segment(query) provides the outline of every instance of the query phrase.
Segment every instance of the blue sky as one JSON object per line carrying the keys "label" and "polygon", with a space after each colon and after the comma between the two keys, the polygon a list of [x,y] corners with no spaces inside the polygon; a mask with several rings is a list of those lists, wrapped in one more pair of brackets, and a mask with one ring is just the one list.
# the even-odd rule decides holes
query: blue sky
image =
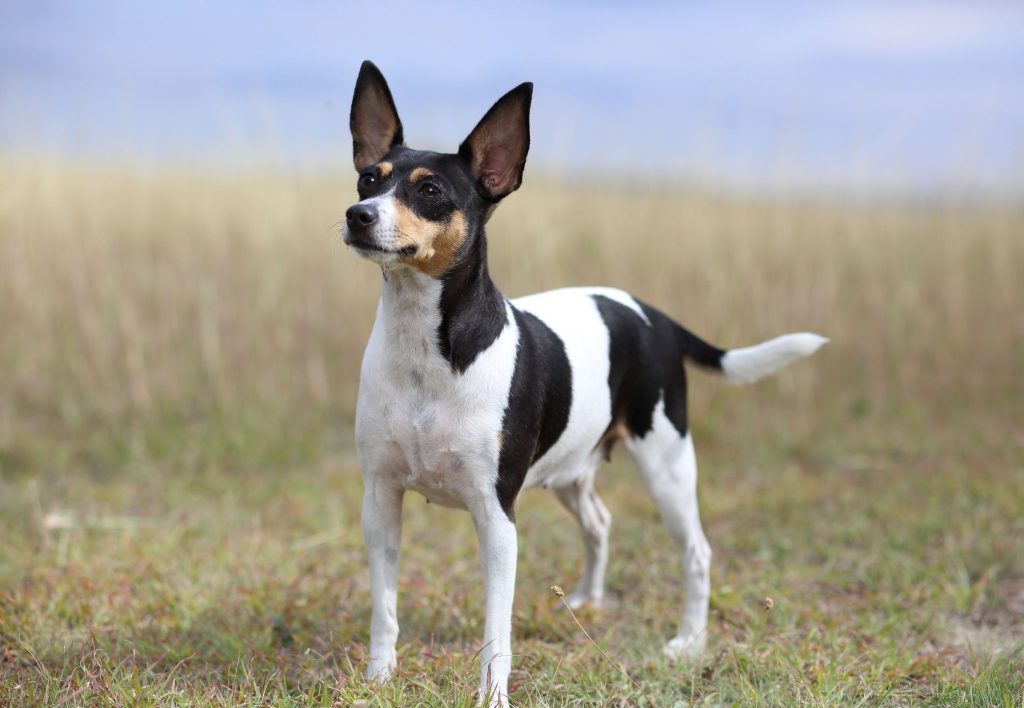
{"label": "blue sky", "polygon": [[359,61],[371,57],[389,78],[411,145],[452,150],[497,96],[523,80],[535,81],[531,166],[582,174],[666,175],[753,188],[837,189],[856,192],[964,190],[1024,195],[1024,3],[721,2],[717,3],[622,2],[504,3],[199,2],[8,2],[0,8],[0,151],[24,154],[65,153],[149,162],[164,160],[347,167],[348,163],[347,110]]}

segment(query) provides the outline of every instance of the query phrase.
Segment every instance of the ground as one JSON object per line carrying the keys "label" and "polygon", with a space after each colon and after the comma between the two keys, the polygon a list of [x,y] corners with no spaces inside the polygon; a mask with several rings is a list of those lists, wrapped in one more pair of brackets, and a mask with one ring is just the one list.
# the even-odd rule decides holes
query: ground
{"label": "ground", "polygon": [[[720,344],[746,344],[784,331],[811,329],[833,337],[829,347],[768,382],[740,388],[695,371],[691,396],[704,525],[714,552],[709,647],[699,665],[669,664],[658,651],[674,630],[681,604],[681,561],[622,454],[600,472],[598,486],[614,516],[606,608],[576,613],[590,641],[550,587],[573,587],[583,558],[574,523],[546,491],[527,491],[519,502],[520,555],[514,620],[512,700],[521,705],[854,704],[1020,705],[1024,695],[1024,339],[1019,293],[1024,264],[1020,212],[996,206],[804,204],[680,192],[642,193],[578,185],[516,194],[496,217],[492,235],[496,278],[513,295],[561,284],[603,283],[630,288]],[[474,705],[483,596],[469,516],[407,497],[399,601],[399,675],[381,689],[362,682],[370,605],[358,520],[361,485],[350,433],[359,353],[372,317],[377,276],[335,244],[329,228],[351,198],[349,180],[121,174],[96,168],[6,166],[0,208],[0,313],[10,331],[0,353],[0,705],[393,705]],[[645,221],[637,236],[620,240],[623,202]]]}

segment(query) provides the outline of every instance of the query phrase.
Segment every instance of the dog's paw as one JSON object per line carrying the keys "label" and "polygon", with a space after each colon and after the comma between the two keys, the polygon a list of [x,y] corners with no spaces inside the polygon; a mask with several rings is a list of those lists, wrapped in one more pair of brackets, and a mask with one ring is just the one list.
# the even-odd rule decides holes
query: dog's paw
{"label": "dog's paw", "polygon": [[371,658],[368,666],[366,670],[366,680],[380,684],[386,682],[397,667],[397,657],[393,652],[391,655],[378,659]]}
{"label": "dog's paw", "polygon": [[580,591],[574,591],[565,596],[565,601],[571,609],[576,610],[586,607],[597,609],[601,608],[603,604],[603,598],[599,596],[596,597]]}
{"label": "dog's paw", "polygon": [[681,635],[676,637],[671,640],[664,646],[662,651],[665,656],[672,660],[690,662],[699,659],[703,652],[705,645],[705,633],[702,632],[698,634],[685,636]]}
{"label": "dog's paw", "polygon": [[478,702],[478,706],[482,708],[509,708],[509,703],[507,694],[489,694],[485,696],[482,696]]}

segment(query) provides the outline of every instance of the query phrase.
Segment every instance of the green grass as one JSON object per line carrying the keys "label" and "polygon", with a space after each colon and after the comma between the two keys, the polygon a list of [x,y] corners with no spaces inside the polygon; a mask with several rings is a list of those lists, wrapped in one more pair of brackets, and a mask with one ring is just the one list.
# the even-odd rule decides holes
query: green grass
{"label": "green grass", "polygon": [[[579,613],[579,620],[632,679],[624,676],[584,637],[549,586],[572,586],[581,560],[574,524],[545,492],[528,492],[520,504],[521,555],[515,615],[513,700],[536,705],[811,704],[907,704],[1019,705],[1021,699],[1024,578],[1024,445],[1019,431],[998,430],[974,414],[937,427],[928,441],[911,443],[882,416],[866,421],[853,413],[799,434],[758,408],[781,403],[771,389],[729,393],[719,429],[697,428],[704,519],[715,552],[710,645],[700,667],[672,665],[657,655],[680,610],[680,567],[674,549],[628,465],[614,461],[601,476],[601,488],[615,516],[607,609]],[[167,440],[138,427],[135,438],[114,447],[97,435],[76,452],[59,443],[33,457],[34,472],[6,473],[0,490],[3,542],[0,557],[0,704],[146,705],[257,704],[289,705],[472,704],[477,674],[474,655],[482,626],[482,592],[469,517],[407,498],[400,604],[400,675],[383,689],[362,682],[369,607],[358,520],[361,485],[346,437],[302,441],[239,415],[206,432],[160,426]],[[214,475],[221,461],[252,445],[265,454]],[[989,440],[1009,434],[1012,444],[994,449]],[[75,474],[58,474],[50,465],[69,465]],[[196,452],[197,434],[209,449]]]}

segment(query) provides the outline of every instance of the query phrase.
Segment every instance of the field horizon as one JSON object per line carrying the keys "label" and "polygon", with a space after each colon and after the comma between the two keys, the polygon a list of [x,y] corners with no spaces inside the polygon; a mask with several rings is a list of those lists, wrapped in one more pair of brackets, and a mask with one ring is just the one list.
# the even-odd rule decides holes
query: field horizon
{"label": "field horizon", "polygon": [[[692,369],[690,397],[703,517],[714,555],[709,650],[699,666],[674,666],[657,656],[679,610],[679,563],[652,505],[619,455],[598,476],[613,516],[608,608],[578,617],[626,677],[585,638],[548,588],[573,586],[583,558],[573,523],[547,494],[529,491],[519,503],[520,559],[514,626],[513,702],[542,705],[671,705],[677,703],[1019,705],[1024,698],[1024,445],[1024,210],[1016,203],[957,197],[921,200],[732,193],[692,184],[664,186],[528,173],[523,189],[501,204],[488,228],[491,274],[508,298],[568,285],[608,285],[629,290],[718,346],[742,346],[790,331],[818,331],[832,341],[815,356],[756,386],[736,387]],[[361,681],[370,606],[357,517],[361,490],[351,433],[360,359],[379,296],[379,271],[343,248],[337,229],[356,192],[348,171],[224,171],[53,160],[0,160],[0,505],[0,705],[145,705],[186,704],[379,705],[421,701],[431,705],[472,705],[483,604],[472,525],[467,515],[406,498],[406,535],[399,589],[400,675],[383,689]]]}

